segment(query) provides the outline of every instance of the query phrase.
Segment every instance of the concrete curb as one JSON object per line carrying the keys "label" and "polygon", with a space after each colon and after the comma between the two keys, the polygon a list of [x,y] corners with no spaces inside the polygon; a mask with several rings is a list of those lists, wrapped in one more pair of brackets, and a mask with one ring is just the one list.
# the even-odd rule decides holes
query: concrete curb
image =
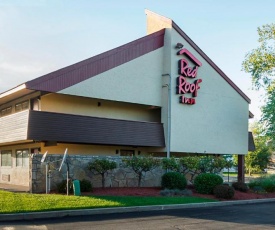
{"label": "concrete curb", "polygon": [[213,202],[199,203],[189,204],[167,205],[142,206],[110,208],[84,209],[78,210],[65,210],[59,211],[37,212],[24,213],[10,214],[0,214],[0,221],[6,221],[27,220],[39,219],[54,218],[59,218],[69,216],[78,216],[89,215],[106,214],[119,213],[134,212],[157,211],[177,209],[201,208],[204,207],[212,207],[227,206],[234,205],[251,204],[260,203],[275,202],[275,197],[270,199],[245,200],[237,201],[231,201]]}

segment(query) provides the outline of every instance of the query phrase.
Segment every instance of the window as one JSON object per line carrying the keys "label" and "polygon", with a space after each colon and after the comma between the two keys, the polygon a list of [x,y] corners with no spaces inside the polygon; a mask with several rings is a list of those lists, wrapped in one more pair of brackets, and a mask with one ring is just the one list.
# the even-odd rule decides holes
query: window
{"label": "window", "polygon": [[20,103],[19,103],[15,105],[15,112],[19,112],[25,110],[27,110],[29,107],[29,101],[25,101]]}
{"label": "window", "polygon": [[3,150],[5,151],[1,151],[1,166],[12,166],[12,159],[11,154],[12,156],[12,151],[10,150]]}
{"label": "window", "polygon": [[120,156],[135,156],[135,151],[133,150],[120,150]]}
{"label": "window", "polygon": [[12,107],[8,107],[6,108],[1,110],[1,116],[5,116],[11,114],[12,110]]}
{"label": "window", "polygon": [[29,151],[27,150],[17,150],[16,153],[16,166],[19,167],[28,167],[29,165],[29,157],[28,155]]}

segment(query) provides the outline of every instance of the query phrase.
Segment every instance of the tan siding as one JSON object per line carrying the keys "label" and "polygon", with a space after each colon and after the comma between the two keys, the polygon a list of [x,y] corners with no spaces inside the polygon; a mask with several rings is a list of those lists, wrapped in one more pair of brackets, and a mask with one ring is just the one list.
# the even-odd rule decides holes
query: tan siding
{"label": "tan siding", "polygon": [[[129,103],[118,102],[96,99],[81,97],[67,95],[57,94],[49,94],[41,97],[41,109],[42,111],[62,113],[81,115],[98,117],[120,119],[128,120],[139,121],[160,122],[160,113],[157,109],[153,109],[149,106],[133,104]],[[98,101],[101,104],[98,107]]]}
{"label": "tan siding", "polygon": [[153,148],[139,147],[135,148],[130,146],[126,147],[127,146],[116,146],[90,145],[68,144],[59,143],[55,146],[44,147],[46,146],[42,145],[41,148],[41,152],[42,154],[48,151],[48,154],[64,154],[66,147],[68,150],[68,154],[71,155],[84,155],[105,156],[119,156],[120,154],[121,153],[116,154],[116,150],[120,151],[121,150],[134,150],[136,155],[140,151],[141,155],[164,151],[162,148]]}

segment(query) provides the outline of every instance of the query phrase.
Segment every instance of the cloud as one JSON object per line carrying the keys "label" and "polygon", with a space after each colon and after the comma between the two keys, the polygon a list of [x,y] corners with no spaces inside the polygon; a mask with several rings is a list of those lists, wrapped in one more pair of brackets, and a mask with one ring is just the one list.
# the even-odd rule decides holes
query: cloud
{"label": "cloud", "polygon": [[32,66],[34,65],[29,66],[23,63],[22,63],[15,65],[15,63],[2,62],[1,64],[0,62],[0,70],[4,72],[10,72],[12,74],[23,74],[23,75],[27,74],[31,74],[35,73],[40,72],[42,68],[40,67]]}

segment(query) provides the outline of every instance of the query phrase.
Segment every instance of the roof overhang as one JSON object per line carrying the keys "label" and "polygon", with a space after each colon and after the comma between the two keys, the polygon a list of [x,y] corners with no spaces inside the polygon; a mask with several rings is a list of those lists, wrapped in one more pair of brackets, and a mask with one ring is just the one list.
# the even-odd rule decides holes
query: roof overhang
{"label": "roof overhang", "polygon": [[249,119],[250,119],[254,118],[254,114],[250,111],[249,112]]}
{"label": "roof overhang", "polygon": [[254,140],[252,132],[248,132],[248,151],[255,151],[256,149]]}
{"label": "roof overhang", "polygon": [[31,93],[35,91],[33,90],[27,89],[25,84],[22,84],[18,86],[2,93],[0,95],[0,105],[16,99],[22,97]]}

